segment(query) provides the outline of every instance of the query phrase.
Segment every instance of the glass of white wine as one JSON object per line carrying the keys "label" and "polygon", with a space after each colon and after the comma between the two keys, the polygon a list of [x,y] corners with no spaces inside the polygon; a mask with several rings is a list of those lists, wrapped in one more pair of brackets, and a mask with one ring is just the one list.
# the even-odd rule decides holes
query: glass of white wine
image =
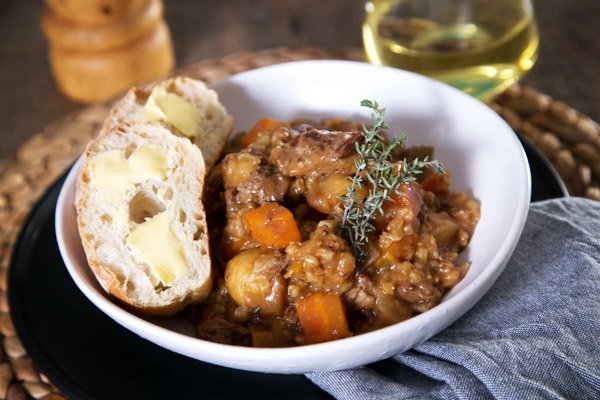
{"label": "glass of white wine", "polygon": [[533,66],[537,58],[539,37],[530,0],[371,0],[366,3],[366,16],[363,28],[363,41],[368,60],[375,64],[388,65],[420,73],[438,79],[485,101],[500,93],[517,81]]}

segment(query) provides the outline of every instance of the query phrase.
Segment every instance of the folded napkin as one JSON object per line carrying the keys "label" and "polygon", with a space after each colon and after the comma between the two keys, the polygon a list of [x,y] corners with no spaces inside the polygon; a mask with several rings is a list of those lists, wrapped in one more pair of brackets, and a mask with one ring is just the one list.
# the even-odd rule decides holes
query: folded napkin
{"label": "folded napkin", "polygon": [[474,308],[443,332],[411,350],[379,363],[343,371],[308,374],[308,378],[335,397],[341,399],[551,399],[600,399],[600,203],[578,198],[571,198],[533,203],[520,241],[505,270],[490,290]]}

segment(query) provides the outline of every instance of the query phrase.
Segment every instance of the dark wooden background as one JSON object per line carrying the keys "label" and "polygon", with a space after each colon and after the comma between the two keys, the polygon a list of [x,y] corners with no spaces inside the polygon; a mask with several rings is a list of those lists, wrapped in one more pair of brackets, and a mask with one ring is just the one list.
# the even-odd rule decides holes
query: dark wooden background
{"label": "dark wooden background", "polygon": [[[331,48],[360,47],[361,43],[360,27],[363,19],[364,0],[165,0],[166,16],[172,32],[179,66],[185,66],[206,58],[220,57],[234,52],[280,46],[317,46]],[[10,157],[22,142],[52,121],[82,106],[64,99],[56,90],[49,69],[46,54],[46,43],[39,26],[39,20],[44,8],[42,0],[3,0],[0,9],[0,158]],[[565,102],[596,120],[600,120],[600,0],[537,0],[534,4],[541,33],[541,45],[539,61],[530,74],[525,78],[524,83]]]}

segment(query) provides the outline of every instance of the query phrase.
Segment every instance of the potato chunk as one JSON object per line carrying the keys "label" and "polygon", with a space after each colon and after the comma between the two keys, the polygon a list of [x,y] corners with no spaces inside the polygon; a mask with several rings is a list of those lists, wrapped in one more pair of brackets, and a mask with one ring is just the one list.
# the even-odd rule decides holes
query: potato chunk
{"label": "potato chunk", "polygon": [[222,172],[225,188],[237,188],[240,184],[249,179],[253,171],[257,170],[261,162],[261,157],[247,152],[228,154],[224,159],[222,165]]}
{"label": "potato chunk", "polygon": [[276,316],[282,314],[286,300],[286,283],[282,273],[287,264],[285,256],[275,250],[255,249],[250,249],[241,252],[227,263],[225,271],[225,283],[230,296],[239,305],[251,309],[258,309],[260,314],[268,316]]}

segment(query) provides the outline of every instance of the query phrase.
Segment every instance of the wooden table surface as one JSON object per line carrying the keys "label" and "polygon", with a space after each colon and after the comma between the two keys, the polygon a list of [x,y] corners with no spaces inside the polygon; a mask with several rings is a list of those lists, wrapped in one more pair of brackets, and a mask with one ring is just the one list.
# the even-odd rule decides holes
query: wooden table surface
{"label": "wooden table surface", "polygon": [[[172,32],[179,66],[185,66],[206,58],[217,58],[235,52],[281,46],[297,47],[312,46],[331,48],[361,47],[360,28],[364,13],[363,0],[306,0],[300,1],[278,0],[165,0],[166,17]],[[20,144],[54,120],[83,106],[64,99],[54,85],[46,55],[46,43],[38,24],[44,8],[42,0],[4,0],[0,9],[0,105],[0,159],[12,156]],[[561,100],[597,121],[600,121],[600,40],[597,35],[600,18],[600,0],[536,0],[534,4],[541,34],[540,56],[538,62],[523,83]]]}

